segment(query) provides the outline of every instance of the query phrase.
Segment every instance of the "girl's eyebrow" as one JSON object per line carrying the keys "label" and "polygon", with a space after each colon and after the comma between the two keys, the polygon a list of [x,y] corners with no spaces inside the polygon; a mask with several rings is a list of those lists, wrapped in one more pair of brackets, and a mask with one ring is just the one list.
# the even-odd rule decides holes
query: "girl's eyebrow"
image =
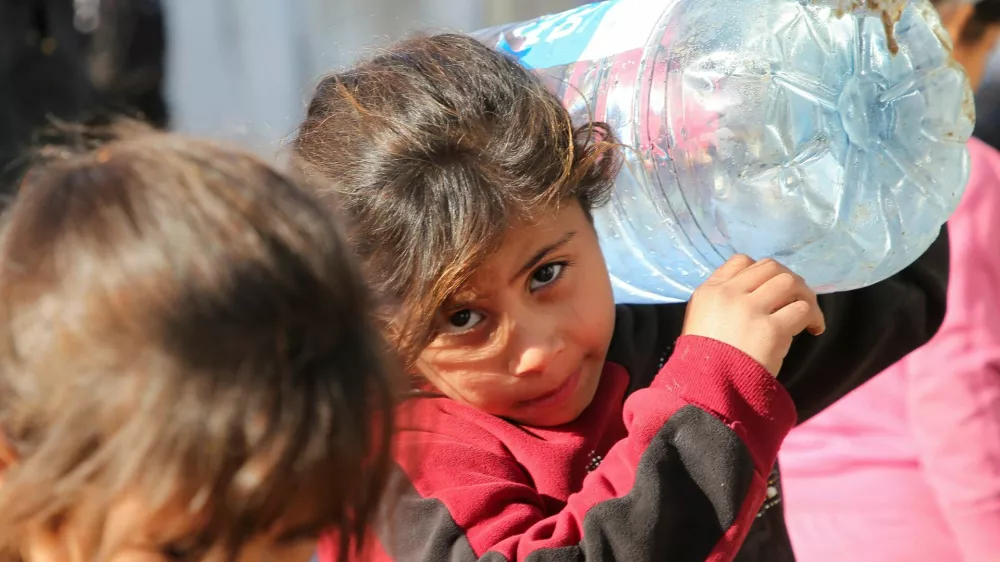
{"label": "girl's eyebrow", "polygon": [[563,235],[561,239],[554,243],[544,246],[529,259],[511,279],[511,284],[515,283],[518,279],[527,273],[543,260],[549,254],[566,245],[575,235],[576,231],[569,231]]}
{"label": "girl's eyebrow", "polygon": [[315,523],[305,524],[289,529],[283,531],[276,539],[279,544],[287,544],[296,542],[300,540],[311,539],[318,537],[323,531],[324,525]]}
{"label": "girl's eyebrow", "polygon": [[489,287],[488,291],[478,291],[468,288],[464,288],[451,297],[441,306],[440,311],[455,311],[467,308],[474,308],[482,303],[491,301],[495,297],[496,292],[494,287]]}

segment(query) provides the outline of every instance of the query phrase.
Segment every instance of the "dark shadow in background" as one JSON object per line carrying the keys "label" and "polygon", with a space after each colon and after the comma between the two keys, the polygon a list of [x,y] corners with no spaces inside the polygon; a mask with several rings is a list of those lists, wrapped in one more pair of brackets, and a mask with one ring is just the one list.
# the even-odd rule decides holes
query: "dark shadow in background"
{"label": "dark shadow in background", "polygon": [[28,161],[27,154],[38,141],[36,133],[48,125],[53,118],[65,121],[98,123],[113,115],[122,114],[145,119],[161,128],[168,125],[168,113],[163,94],[165,43],[164,21],[160,0],[0,0],[0,197],[5,203],[15,191]]}

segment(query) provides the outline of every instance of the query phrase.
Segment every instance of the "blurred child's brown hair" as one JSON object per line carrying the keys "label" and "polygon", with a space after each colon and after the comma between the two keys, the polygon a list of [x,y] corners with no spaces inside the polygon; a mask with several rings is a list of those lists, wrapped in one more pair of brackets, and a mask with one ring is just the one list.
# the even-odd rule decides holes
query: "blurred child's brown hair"
{"label": "blurred child's brown hair", "polygon": [[383,356],[384,347],[368,320],[368,297],[349,252],[328,213],[297,180],[240,151],[162,133],[140,132],[83,153],[50,150],[48,161],[28,175],[0,230],[0,428],[13,463],[0,473],[0,552],[15,552],[20,534],[28,525],[57,524],[86,504],[86,522],[99,534],[101,512],[125,493],[140,489],[154,506],[182,498],[193,512],[206,513],[211,539],[235,553],[247,537],[267,530],[285,514],[287,500],[305,493],[319,500],[315,528],[340,527],[344,553],[374,515],[386,476],[392,405],[392,371]]}

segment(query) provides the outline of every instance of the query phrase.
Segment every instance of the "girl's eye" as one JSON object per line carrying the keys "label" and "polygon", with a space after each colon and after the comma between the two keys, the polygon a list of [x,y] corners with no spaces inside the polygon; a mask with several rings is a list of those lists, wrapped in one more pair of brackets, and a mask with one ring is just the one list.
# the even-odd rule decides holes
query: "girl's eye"
{"label": "girl's eye", "polygon": [[312,525],[284,533],[277,541],[282,545],[292,545],[296,543],[308,541],[317,541],[322,533],[322,530],[313,525]]}
{"label": "girl's eye", "polygon": [[164,558],[171,561],[184,562],[195,559],[196,550],[188,545],[174,544],[168,544],[160,548],[160,552]]}
{"label": "girl's eye", "polygon": [[209,541],[202,538],[195,538],[170,543],[163,545],[159,548],[160,554],[167,560],[179,562],[185,562],[199,560],[209,549]]}
{"label": "girl's eye", "polygon": [[462,309],[448,316],[445,323],[444,332],[452,334],[462,333],[472,329],[485,319],[482,313],[469,309]]}
{"label": "girl's eye", "polygon": [[529,290],[534,291],[544,287],[559,279],[563,272],[565,267],[565,263],[550,263],[540,267],[533,272],[529,284]]}

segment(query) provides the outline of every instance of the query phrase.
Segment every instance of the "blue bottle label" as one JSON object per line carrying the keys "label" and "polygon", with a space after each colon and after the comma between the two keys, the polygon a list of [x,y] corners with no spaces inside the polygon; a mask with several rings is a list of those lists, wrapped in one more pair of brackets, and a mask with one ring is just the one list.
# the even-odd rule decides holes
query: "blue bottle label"
{"label": "blue bottle label", "polygon": [[521,64],[530,69],[545,68],[567,64],[581,59],[608,11],[622,0],[608,0],[603,2],[588,4],[572,10],[538,18],[502,34],[496,48],[501,51],[513,55]]}

